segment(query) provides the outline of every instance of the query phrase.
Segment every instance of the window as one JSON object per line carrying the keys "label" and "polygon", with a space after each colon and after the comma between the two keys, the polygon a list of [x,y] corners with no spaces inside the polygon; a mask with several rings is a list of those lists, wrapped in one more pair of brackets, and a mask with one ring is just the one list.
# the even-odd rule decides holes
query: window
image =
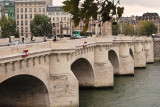
{"label": "window", "polygon": [[43,12],[45,12],[45,8],[43,8]]}
{"label": "window", "polygon": [[19,32],[19,27],[17,27],[17,31]]}
{"label": "window", "polygon": [[17,14],[17,19],[19,19],[19,14]]}
{"label": "window", "polygon": [[55,18],[53,16],[53,21],[55,21]]}
{"label": "window", "polygon": [[27,8],[25,8],[25,12],[27,12]]}
{"label": "window", "polygon": [[64,24],[64,28],[66,28],[66,24]]}
{"label": "window", "polygon": [[41,8],[39,8],[39,12],[41,12]]}
{"label": "window", "polygon": [[53,23],[53,27],[55,27],[55,23]]}
{"label": "window", "polygon": [[21,8],[21,12],[23,12],[23,8]]}
{"label": "window", "polygon": [[32,19],[32,14],[30,14],[30,19]]}
{"label": "window", "polygon": [[32,8],[29,8],[29,11],[32,12]]}
{"label": "window", "polygon": [[26,19],[25,21],[25,25],[28,25],[28,21]]}
{"label": "window", "polygon": [[36,12],[36,8],[34,8],[34,12]]}
{"label": "window", "polygon": [[19,8],[17,8],[17,12],[19,12]]}
{"label": "window", "polygon": [[25,14],[25,19],[27,19],[27,14]]}
{"label": "window", "polygon": [[28,28],[26,26],[25,28],[25,32],[28,32]]}
{"label": "window", "polygon": [[21,27],[21,32],[23,32],[23,27]]}
{"label": "window", "polygon": [[21,21],[21,25],[23,25],[23,21]]}
{"label": "window", "polygon": [[64,21],[66,21],[66,17],[64,17]]}
{"label": "window", "polygon": [[21,19],[23,19],[23,14],[21,14]]}
{"label": "window", "polygon": [[19,25],[19,21],[17,21],[17,25]]}

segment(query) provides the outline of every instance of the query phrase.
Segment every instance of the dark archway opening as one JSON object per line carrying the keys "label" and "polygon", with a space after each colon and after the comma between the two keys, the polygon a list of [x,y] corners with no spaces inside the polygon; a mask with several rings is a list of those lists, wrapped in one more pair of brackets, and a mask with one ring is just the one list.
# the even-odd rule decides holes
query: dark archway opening
{"label": "dark archway opening", "polygon": [[132,49],[130,49],[130,54],[134,60],[134,55]]}
{"label": "dark archway opening", "polygon": [[74,74],[78,80],[80,88],[81,87],[94,87],[94,83],[95,83],[94,79],[94,75],[92,65],[91,66],[90,62],[83,58],[81,58],[73,62],[72,66],[71,64],[71,69]]}
{"label": "dark archway opening", "polygon": [[49,107],[49,100],[48,91],[46,87],[42,81],[35,77],[27,75],[17,75],[19,76],[15,76],[6,80],[0,84],[0,107]]}
{"label": "dark archway opening", "polygon": [[111,50],[108,52],[108,58],[111,63],[113,67],[114,74],[118,74],[119,72],[119,64],[118,57],[115,51]]}

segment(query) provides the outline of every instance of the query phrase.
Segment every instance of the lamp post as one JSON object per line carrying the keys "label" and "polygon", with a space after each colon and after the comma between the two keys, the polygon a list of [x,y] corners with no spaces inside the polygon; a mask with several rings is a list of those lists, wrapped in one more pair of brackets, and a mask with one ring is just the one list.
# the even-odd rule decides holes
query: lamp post
{"label": "lamp post", "polygon": [[99,26],[100,32],[99,30],[99,35],[101,35],[101,21],[99,21]]}
{"label": "lamp post", "polygon": [[94,32],[93,32],[95,35],[95,29],[96,23],[93,23],[94,28]]}

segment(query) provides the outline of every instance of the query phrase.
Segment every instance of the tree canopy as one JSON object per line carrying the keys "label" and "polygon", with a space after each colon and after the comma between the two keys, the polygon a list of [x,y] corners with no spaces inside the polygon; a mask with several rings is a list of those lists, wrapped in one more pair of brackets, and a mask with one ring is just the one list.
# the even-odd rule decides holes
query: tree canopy
{"label": "tree canopy", "polygon": [[0,24],[2,32],[1,35],[2,33],[2,38],[10,38],[8,37],[13,36],[17,35],[16,32],[17,34],[16,29],[16,21],[14,19],[8,18],[4,16],[0,19]]}
{"label": "tree canopy", "polygon": [[48,16],[37,14],[35,14],[34,19],[31,21],[30,28],[32,35],[37,36],[48,36],[52,34],[52,24],[50,22],[50,18],[46,17]]}
{"label": "tree canopy", "polygon": [[63,2],[64,4],[63,8],[65,12],[69,12],[72,16],[73,15],[72,19],[76,27],[77,26],[78,26],[81,20],[85,22],[84,26],[83,27],[83,31],[86,31],[88,29],[90,17],[91,18],[94,20],[97,20],[97,15],[100,14],[102,19],[100,21],[104,22],[103,23],[107,21],[116,20],[116,18],[120,18],[122,16],[124,9],[123,7],[119,7],[118,4],[120,4],[120,1],[118,0],[115,4],[114,0],[84,0],[84,1],[80,6],[80,1],[82,0],[67,0]]}
{"label": "tree canopy", "polygon": [[123,34],[127,36],[128,35],[132,36],[133,34],[134,36],[134,25],[130,24],[123,24]]}
{"label": "tree canopy", "polygon": [[117,25],[112,25],[112,35],[113,35],[117,36],[119,33],[119,24],[115,24]]}
{"label": "tree canopy", "polygon": [[156,24],[151,21],[141,21],[143,22],[139,22],[137,27],[137,31],[138,35],[147,36],[151,36],[152,34],[156,34],[158,30],[157,26],[155,25]]}

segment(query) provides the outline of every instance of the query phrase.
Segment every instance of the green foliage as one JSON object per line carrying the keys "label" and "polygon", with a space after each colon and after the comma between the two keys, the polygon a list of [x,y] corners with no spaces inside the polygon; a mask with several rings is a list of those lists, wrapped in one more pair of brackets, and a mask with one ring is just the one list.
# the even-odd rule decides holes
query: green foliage
{"label": "green foliage", "polygon": [[[85,23],[83,27],[83,30],[84,32],[87,31],[89,24],[89,19],[92,18],[93,20],[97,20],[97,15],[100,14],[102,18],[103,19],[99,21],[103,21],[101,22],[105,23],[103,22],[115,20],[117,19],[116,18],[119,18],[122,16],[124,9],[123,7],[117,7],[118,3],[119,5],[119,0],[118,1],[115,5],[114,2],[114,0],[113,1],[111,0],[84,0],[84,2],[79,7],[80,0],[67,0],[62,3],[64,4],[63,8],[65,12],[69,12],[72,16],[73,15],[72,19],[73,21],[75,26],[77,27],[82,19]],[[115,19],[115,15],[116,17]]]}
{"label": "green foliage", "polygon": [[35,14],[34,19],[31,21],[30,28],[32,35],[37,36],[48,36],[52,34],[52,24],[49,22],[50,20],[47,16],[38,14]]}
{"label": "green foliage", "polygon": [[144,22],[139,22],[138,25],[137,29],[138,33],[138,35],[147,36],[152,36],[152,34],[156,34],[158,30],[157,26],[151,21],[144,21],[146,22],[142,21]]}
{"label": "green foliage", "polygon": [[134,25],[130,24],[123,24],[123,34],[127,36],[128,35],[132,36],[133,34],[134,36]]}
{"label": "green foliage", "polygon": [[2,32],[1,35],[2,33],[2,38],[9,38],[11,36],[15,36],[16,34],[16,21],[13,19],[10,18],[6,19],[8,18],[4,16],[0,19],[0,24]]}
{"label": "green foliage", "polygon": [[115,25],[112,25],[112,35],[116,35],[117,36],[119,32],[119,24]]}

